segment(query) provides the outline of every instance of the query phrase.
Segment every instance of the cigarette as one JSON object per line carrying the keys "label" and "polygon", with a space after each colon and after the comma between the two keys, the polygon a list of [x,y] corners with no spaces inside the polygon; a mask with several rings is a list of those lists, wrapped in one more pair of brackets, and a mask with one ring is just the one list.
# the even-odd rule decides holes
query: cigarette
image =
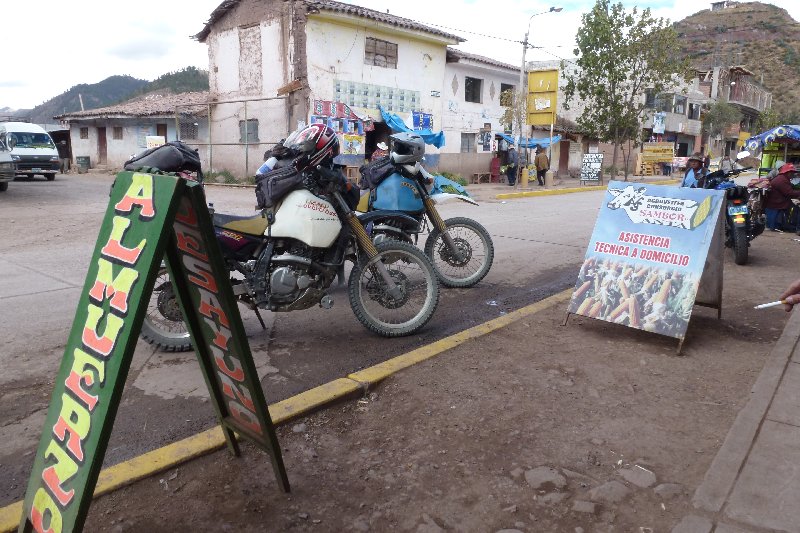
{"label": "cigarette", "polygon": [[776,301],[755,306],[754,309],[763,309],[780,305],[787,304],[789,303],[785,300],[778,300],[780,301]]}

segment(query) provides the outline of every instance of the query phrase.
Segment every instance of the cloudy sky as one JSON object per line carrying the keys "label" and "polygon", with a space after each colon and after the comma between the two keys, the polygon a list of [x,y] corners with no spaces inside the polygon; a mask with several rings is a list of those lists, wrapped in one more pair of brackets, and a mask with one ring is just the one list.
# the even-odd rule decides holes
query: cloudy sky
{"label": "cloudy sky", "polygon": [[[96,83],[112,75],[125,74],[151,81],[164,73],[192,65],[207,69],[207,49],[189,37],[200,31],[211,12],[222,0],[154,0],[120,1],[98,0],[39,0],[35,2],[2,2],[2,18],[4,22],[3,68],[0,77],[0,108],[32,108],[80,83]],[[555,0],[551,3],[534,0],[448,0],[444,2],[425,0],[344,0],[438,26],[467,39],[461,49],[516,65],[521,63],[522,42],[530,19],[530,43],[543,48],[528,51],[527,60],[547,60],[570,56],[581,14],[589,10],[595,0]],[[623,0],[626,6],[650,7],[654,14],[675,21],[709,7],[711,2],[692,0]],[[795,20],[800,20],[800,0],[773,0],[773,4],[787,9]],[[554,5],[564,8],[562,12],[530,16],[547,10]]]}

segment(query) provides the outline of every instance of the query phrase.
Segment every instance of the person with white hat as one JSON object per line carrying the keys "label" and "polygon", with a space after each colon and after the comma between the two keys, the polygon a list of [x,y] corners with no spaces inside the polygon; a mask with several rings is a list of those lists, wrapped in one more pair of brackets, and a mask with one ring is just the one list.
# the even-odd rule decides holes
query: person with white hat
{"label": "person with white hat", "polygon": [[370,162],[380,158],[388,156],[388,147],[385,142],[381,141],[376,144],[376,148],[373,152],[370,158]]}

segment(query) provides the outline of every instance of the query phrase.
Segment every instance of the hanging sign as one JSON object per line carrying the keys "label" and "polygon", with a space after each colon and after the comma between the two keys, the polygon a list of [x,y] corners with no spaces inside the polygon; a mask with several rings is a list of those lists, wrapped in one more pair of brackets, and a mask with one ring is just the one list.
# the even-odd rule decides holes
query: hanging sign
{"label": "hanging sign", "polygon": [[[649,185],[632,185],[625,182],[611,181],[608,187],[569,307],[568,312],[682,339],[686,331],[704,271],[714,270],[714,280],[704,279],[704,283],[721,283],[721,254],[714,253],[714,265],[706,265],[710,246],[717,233],[720,208],[724,202],[723,191]],[[719,308],[721,295],[720,284],[719,297],[705,297],[703,304]]]}
{"label": "hanging sign", "polygon": [[81,531],[88,512],[148,302],[165,252],[176,292],[230,449],[238,453],[234,430],[268,450],[282,488],[289,489],[275,434],[257,377],[241,321],[213,233],[201,186],[172,176],[125,172],[117,175],[61,363],[27,489],[19,531]]}

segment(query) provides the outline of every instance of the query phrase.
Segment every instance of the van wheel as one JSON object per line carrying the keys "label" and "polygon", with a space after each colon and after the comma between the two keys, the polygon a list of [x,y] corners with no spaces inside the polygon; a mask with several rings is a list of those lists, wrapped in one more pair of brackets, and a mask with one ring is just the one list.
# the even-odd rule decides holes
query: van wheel
{"label": "van wheel", "polygon": [[8,188],[8,182],[1,182],[0,185],[0,192],[3,192],[7,190]]}
{"label": "van wheel", "polygon": [[49,174],[45,174],[46,179],[49,181],[54,181],[56,176],[55,173],[47,173]]}

